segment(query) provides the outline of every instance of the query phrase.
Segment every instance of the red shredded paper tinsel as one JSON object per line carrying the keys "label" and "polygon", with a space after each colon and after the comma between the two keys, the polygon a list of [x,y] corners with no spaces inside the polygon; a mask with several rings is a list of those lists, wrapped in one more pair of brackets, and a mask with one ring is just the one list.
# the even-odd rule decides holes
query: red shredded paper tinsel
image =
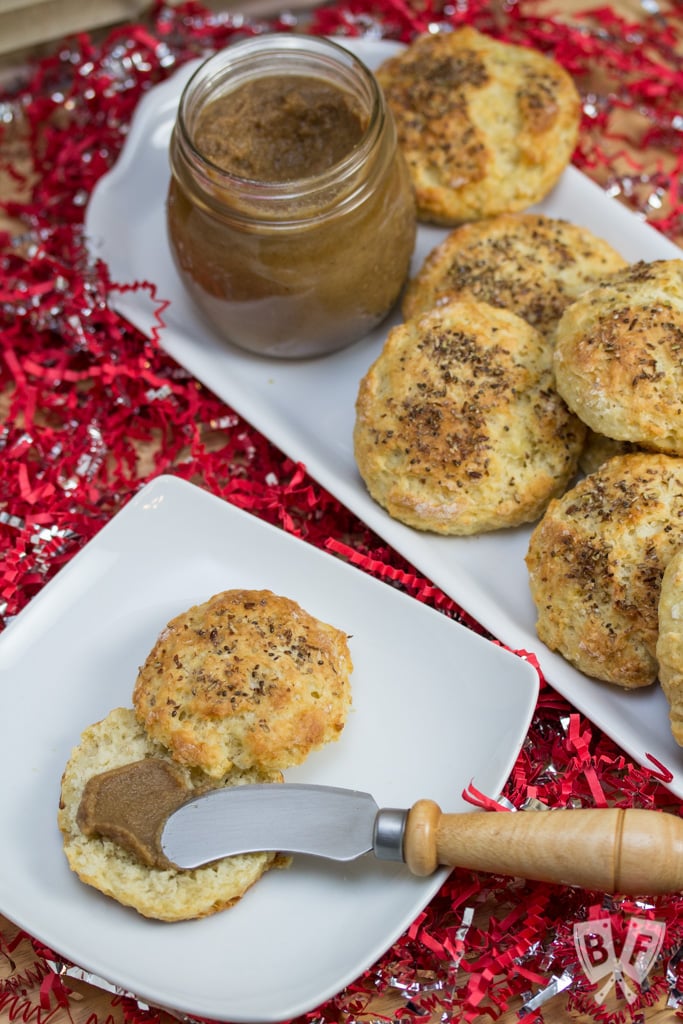
{"label": "red shredded paper tinsel", "polygon": [[[85,34],[63,41],[0,98],[6,152],[16,137],[27,142],[36,174],[28,177],[8,157],[0,172],[20,193],[3,207],[18,223],[17,231],[0,233],[0,390],[6,410],[0,443],[0,627],[9,622],[145,483],[163,471],[174,473],[328,551],[482,633],[473,620],[250,425],[112,310],[107,268],[89,263],[82,238],[83,213],[94,184],[115,164],[139,98],[183,63],[224,45],[235,33],[302,28],[318,33],[373,34],[409,41],[415,33],[468,23],[496,37],[549,52],[574,75],[585,102],[576,165],[676,242],[682,240],[683,72],[678,47],[683,36],[683,9],[678,5],[628,20],[605,5],[571,17],[547,15],[540,0],[494,4],[473,0],[441,7],[429,0],[352,0],[319,8],[305,23],[285,14],[271,21],[212,14],[197,4],[155,5],[148,20],[111,31],[101,43]],[[564,977],[567,1006],[599,1019],[632,1020],[668,990],[678,1014],[678,951],[683,943],[683,899],[676,897],[649,899],[646,905],[558,887],[455,871],[410,929],[361,979],[303,1019],[329,1022],[378,1015],[377,996],[392,996],[392,1017],[416,1020],[493,1020],[512,1005],[529,1004],[520,1019],[542,1021],[543,992]],[[540,699],[524,746],[502,795],[468,793],[472,802],[526,806],[634,806],[682,811],[666,788],[667,766],[639,767],[543,682]],[[635,1005],[598,1006],[579,968],[571,932],[573,923],[609,915],[617,938],[630,915],[653,916],[666,923],[666,948]],[[42,1008],[68,1005],[70,986],[55,967],[60,958],[21,931],[10,943],[0,932],[0,954],[10,958],[17,943],[32,945],[41,977],[0,980],[0,1009],[14,1018],[18,993],[35,981]],[[125,1021],[148,1024],[160,1015],[125,996],[111,999]],[[533,662],[533,652],[516,652]]]}

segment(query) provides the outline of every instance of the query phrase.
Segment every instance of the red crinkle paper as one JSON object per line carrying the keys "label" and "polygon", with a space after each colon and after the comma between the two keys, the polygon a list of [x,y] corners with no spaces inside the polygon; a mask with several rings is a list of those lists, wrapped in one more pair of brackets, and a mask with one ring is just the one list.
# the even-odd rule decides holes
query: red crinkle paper
{"label": "red crinkle paper", "polygon": [[[409,41],[416,32],[471,24],[495,36],[552,54],[574,75],[584,98],[584,118],[575,163],[672,239],[683,239],[683,199],[679,178],[683,157],[683,70],[677,47],[683,34],[681,5],[626,20],[606,5],[572,17],[547,15],[540,0],[493,4],[470,0],[440,7],[427,0],[351,0],[319,8],[305,23],[286,15],[270,22],[210,13],[197,4],[155,5],[147,21],[113,30],[99,43],[86,34],[65,40],[0,96],[4,153],[27,142],[36,174],[25,179],[23,166],[7,157],[0,172],[19,197],[3,204],[18,230],[0,233],[0,391],[5,416],[0,441],[0,626],[7,624],[64,564],[148,481],[161,472],[172,472],[328,551],[482,632],[474,621],[257,431],[112,310],[107,268],[88,261],[82,235],[83,213],[94,185],[116,162],[135,107],[146,91],[184,62],[225,44],[237,32],[292,29],[353,35],[368,33]],[[404,936],[362,978],[304,1019],[331,1022],[387,1014],[391,1019],[493,1020],[509,1007],[529,1006],[520,1019],[540,1022],[546,993],[566,991],[566,1005],[602,1020],[633,1020],[666,991],[678,1015],[678,952],[683,942],[683,901],[678,897],[630,900],[457,870]],[[544,683],[527,738],[503,794],[466,794],[472,802],[500,807],[635,806],[681,811],[666,789],[667,766],[638,767]],[[635,1004],[597,1005],[579,967],[572,939],[573,923],[609,914],[617,939],[630,915],[653,916],[667,924],[664,950]],[[58,971],[59,957],[20,931],[11,943],[31,944],[37,958],[41,1007],[69,1006],[69,971]],[[141,1024],[160,1018],[130,997],[115,996],[111,1005],[125,1020]],[[14,1017],[16,1000],[32,979],[0,980],[0,1007]],[[134,286],[150,293],[162,328],[164,300],[143,280]],[[0,954],[10,957],[12,950],[0,932]],[[516,652],[533,662],[534,652]]]}

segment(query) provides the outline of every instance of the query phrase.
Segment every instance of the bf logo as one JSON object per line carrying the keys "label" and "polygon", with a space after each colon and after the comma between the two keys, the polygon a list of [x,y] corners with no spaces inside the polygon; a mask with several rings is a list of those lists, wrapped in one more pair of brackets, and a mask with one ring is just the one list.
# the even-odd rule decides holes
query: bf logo
{"label": "bf logo", "polygon": [[596,1003],[603,1004],[612,986],[618,981],[628,1002],[632,1003],[636,998],[636,994],[626,981],[626,976],[640,987],[647,976],[662,946],[666,928],[663,922],[632,917],[628,919],[625,938],[620,956],[615,953],[611,922],[608,917],[575,924],[573,930],[574,943],[584,972],[591,983],[603,983],[595,998]]}

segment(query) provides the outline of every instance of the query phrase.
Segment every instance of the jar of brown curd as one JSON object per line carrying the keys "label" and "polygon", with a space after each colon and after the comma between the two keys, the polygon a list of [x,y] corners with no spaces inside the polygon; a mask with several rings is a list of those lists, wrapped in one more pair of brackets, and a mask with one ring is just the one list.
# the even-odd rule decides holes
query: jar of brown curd
{"label": "jar of brown curd", "polygon": [[180,103],[170,145],[171,178],[167,202],[168,235],[176,267],[194,303],[220,336],[241,348],[271,357],[298,358],[333,352],[361,338],[384,318],[395,302],[408,273],[416,232],[415,203],[406,167],[397,145],[394,124],[374,76],[356,56],[328,39],[294,34],[275,34],[240,40],[206,60],[187,82]]}

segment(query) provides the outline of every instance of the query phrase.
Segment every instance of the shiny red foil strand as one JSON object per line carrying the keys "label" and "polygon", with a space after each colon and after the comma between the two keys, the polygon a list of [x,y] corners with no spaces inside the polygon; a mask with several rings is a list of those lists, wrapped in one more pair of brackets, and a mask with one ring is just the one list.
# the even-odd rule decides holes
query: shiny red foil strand
{"label": "shiny red foil strand", "polygon": [[[3,553],[0,588],[4,622],[11,618],[142,485],[160,472],[173,472],[339,556],[474,628],[481,628],[293,463],[109,308],[106,269],[88,264],[81,236],[83,212],[93,186],[116,160],[139,98],[181,63],[227,43],[235,32],[289,27],[281,22],[236,24],[189,3],[173,9],[157,4],[148,24],[118,28],[100,44],[81,34],[35,65],[26,84],[7,97],[25,126],[38,175],[24,199],[4,204],[26,226],[23,239],[0,236],[1,391],[9,400],[0,446],[0,535]],[[500,7],[474,2],[449,10],[426,4],[357,2],[322,8],[313,15],[311,31],[374,32],[406,40],[425,28],[470,23],[491,34],[552,53],[575,75],[587,101],[576,162],[672,237],[681,233],[681,132],[674,127],[680,99],[680,67],[672,57],[683,23],[678,8],[661,17],[628,22],[606,7],[588,12],[577,26],[537,15],[539,4],[529,2]],[[601,1019],[578,973],[571,924],[603,909],[605,897],[546,885],[455,871],[420,917],[382,959],[338,997],[302,1019],[335,1021],[370,1013],[377,994],[403,993],[404,1006],[391,1016],[419,1020],[441,1014],[465,1021],[493,1017],[567,966],[578,975],[567,999]],[[517,808],[530,799],[550,807],[612,804],[681,810],[665,788],[666,765],[642,770],[544,683],[533,722],[503,794]],[[681,900],[676,897],[655,900],[653,913],[667,922],[667,956],[681,942]],[[642,204],[643,189],[628,192],[628,175],[636,177],[647,166],[645,187],[661,190],[663,211]],[[160,1017],[128,998],[111,1000],[126,1021],[149,1022]],[[616,929],[627,913],[644,911],[616,898],[608,904]],[[459,946],[455,938],[468,905],[479,912]],[[43,1000],[59,1001],[64,990],[51,980],[42,987]],[[625,111],[639,115],[640,137],[616,118]],[[650,991],[665,991],[663,957]]]}

